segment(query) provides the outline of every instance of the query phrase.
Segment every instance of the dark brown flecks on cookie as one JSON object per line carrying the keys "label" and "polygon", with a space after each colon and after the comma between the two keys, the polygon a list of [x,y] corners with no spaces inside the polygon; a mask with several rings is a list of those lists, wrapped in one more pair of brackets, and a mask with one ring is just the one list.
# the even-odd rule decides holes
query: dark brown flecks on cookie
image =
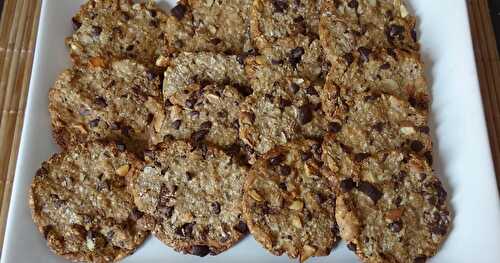
{"label": "dark brown flecks on cookie", "polygon": [[340,229],[340,235],[348,243],[348,247],[352,250],[365,262],[424,262],[426,258],[433,256],[437,251],[444,240],[450,226],[451,218],[446,199],[447,194],[441,183],[425,160],[411,152],[405,152],[400,150],[384,151],[369,155],[361,161],[355,161],[353,155],[345,151],[334,135],[328,135],[325,139],[323,145],[323,160],[326,166],[331,170],[338,185],[336,207],[336,219]]}
{"label": "dark brown flecks on cookie", "polygon": [[181,252],[201,256],[218,254],[230,248],[246,234],[246,227],[241,215],[242,189],[245,177],[246,168],[233,161],[231,157],[220,150],[211,146],[207,145],[194,149],[189,143],[182,141],[169,141],[160,145],[145,157],[145,165],[131,182],[130,187],[139,210],[154,222],[151,226],[154,235],[167,245]]}
{"label": "dark brown flecks on cookie", "polygon": [[[291,258],[299,258],[302,263],[312,256],[325,256],[329,254],[337,238],[337,227],[334,219],[335,205],[335,195],[333,189],[329,184],[329,177],[333,176],[329,170],[323,165],[319,153],[322,145],[318,142],[309,140],[297,140],[274,148],[266,153],[256,162],[248,173],[244,189],[243,203],[244,215],[251,233],[258,242],[273,254],[278,255],[285,253]],[[305,154],[309,158],[302,158]]]}
{"label": "dark brown flecks on cookie", "polygon": [[159,126],[163,120],[164,116],[162,112],[160,82],[159,77],[151,78],[146,68],[132,60],[121,60],[112,62],[109,69],[97,68],[84,68],[76,67],[67,70],[62,73],[49,93],[49,111],[51,115],[53,134],[58,144],[65,148],[73,144],[100,139],[122,141],[131,150],[137,153],[141,152],[149,140],[147,133],[148,129],[158,130]]}
{"label": "dark brown flecks on cookie", "polygon": [[140,168],[140,162],[131,154],[125,151],[120,151],[115,145],[106,145],[98,143],[76,145],[65,152],[53,155],[48,161],[44,162],[34,177],[30,188],[29,201],[33,219],[40,232],[46,240],[48,246],[54,253],[72,261],[85,262],[116,262],[133,253],[148,235],[147,231],[141,229],[138,222],[142,216],[134,205],[132,196],[126,191],[126,180]]}

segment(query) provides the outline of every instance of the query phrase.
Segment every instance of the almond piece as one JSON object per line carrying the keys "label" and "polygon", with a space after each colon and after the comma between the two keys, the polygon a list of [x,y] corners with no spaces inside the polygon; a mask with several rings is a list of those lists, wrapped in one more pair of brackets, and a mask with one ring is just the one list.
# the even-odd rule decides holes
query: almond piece
{"label": "almond piece", "polygon": [[256,191],[252,189],[253,190],[251,190],[247,193],[255,200],[259,202],[262,202],[263,200],[262,196],[256,192]]}
{"label": "almond piece", "polygon": [[301,263],[304,262],[309,258],[315,254],[316,250],[316,248],[312,246],[308,245],[304,245],[304,246],[300,254],[300,255],[299,259]]}
{"label": "almond piece", "polygon": [[302,210],[304,205],[302,201],[298,200],[294,200],[296,201],[293,201],[291,205],[290,204],[289,209],[293,210],[300,211]]}
{"label": "almond piece", "polygon": [[115,170],[116,174],[120,176],[124,176],[128,174],[130,167],[128,164],[126,164],[121,166]]}
{"label": "almond piece", "polygon": [[302,228],[302,223],[300,218],[296,215],[292,215],[291,218],[291,222],[294,227],[298,228]]}

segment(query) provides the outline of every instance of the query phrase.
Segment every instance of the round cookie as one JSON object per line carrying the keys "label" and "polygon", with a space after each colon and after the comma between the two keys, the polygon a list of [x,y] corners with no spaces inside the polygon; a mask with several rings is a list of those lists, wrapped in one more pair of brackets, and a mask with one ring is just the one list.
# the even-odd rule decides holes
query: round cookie
{"label": "round cookie", "polygon": [[120,150],[114,145],[107,145],[99,143],[77,145],[65,152],[53,155],[37,172],[30,187],[29,202],[34,223],[47,241],[48,247],[56,254],[74,262],[117,262],[133,252],[143,243],[149,232],[141,229],[140,224],[142,213],[137,210],[132,197],[127,191],[127,179],[140,167],[140,163],[132,154]]}
{"label": "round cookie", "polygon": [[329,136],[324,140],[323,149],[323,160],[335,175],[335,180],[337,187],[336,212],[336,219],[339,226],[341,237],[348,243],[348,248],[352,250],[365,262],[424,262],[436,253],[445,238],[451,223],[451,218],[446,199],[447,194],[440,181],[434,174],[432,169],[426,161],[412,153],[397,150],[382,152],[358,158],[346,152],[342,145],[336,141],[334,136]]}
{"label": "round cookie", "polygon": [[141,65],[131,60],[113,61],[110,68],[105,69],[101,68],[74,67],[63,72],[57,80],[54,86],[49,92],[49,109],[54,136],[57,143],[65,149],[72,144],[99,139],[118,140],[126,144],[129,149],[135,152],[141,152],[149,140],[147,135],[148,129],[158,130],[164,116],[162,112],[160,81],[158,76]]}
{"label": "round cookie", "polygon": [[430,164],[432,164],[432,139],[430,135],[430,129],[428,126],[428,114],[413,108],[408,102],[386,94],[374,94],[368,93],[359,95],[354,98],[354,104],[342,121],[336,120],[330,123],[330,131],[336,133],[337,140],[343,144],[349,152],[357,155],[361,155],[383,151],[400,149],[406,151],[425,157]]}
{"label": "round cookie", "polygon": [[168,67],[164,73],[163,92],[166,101],[175,93],[185,88],[190,84],[195,83],[209,83],[230,85],[238,89],[245,97],[253,92],[248,86],[247,79],[244,70],[243,61],[241,57],[208,52],[199,52],[197,53],[183,52],[165,62]]}
{"label": "round cookie", "polygon": [[302,78],[286,76],[285,71],[274,70],[279,65],[259,65],[254,76],[250,76],[255,91],[241,104],[239,120],[240,126],[240,138],[258,154],[263,154],[275,146],[280,145],[299,138],[318,138],[323,136],[328,126],[321,109],[320,94],[322,87]]}
{"label": "round cookie", "polygon": [[91,0],[84,4],[73,18],[74,34],[65,40],[70,50],[70,57],[76,65],[88,65],[92,67],[106,67],[113,59],[135,59],[150,68],[154,68],[156,58],[167,51],[165,42],[160,40],[164,35],[163,31],[167,21],[167,15],[151,1],[144,3],[134,3],[130,0]]}
{"label": "round cookie", "polygon": [[131,182],[130,187],[139,210],[147,214],[150,219],[150,227],[153,231],[153,235],[177,251],[198,256],[216,255],[230,248],[246,234],[247,227],[242,218],[241,213],[242,190],[246,172],[246,168],[232,161],[232,158],[216,148],[206,145],[193,149],[191,145],[183,141],[172,141],[160,145],[157,149],[147,153],[145,157],[145,165]]}
{"label": "round cookie", "polygon": [[238,121],[239,107],[243,100],[243,96],[234,88],[230,86],[218,85],[210,85],[191,84],[184,89],[177,92],[170,98],[169,103],[165,109],[165,118],[158,133],[154,133],[153,140],[154,144],[161,142],[165,136],[187,140],[191,139],[194,144],[204,140],[212,144],[226,148],[237,143],[239,137],[238,132],[239,126]]}
{"label": "round cookie", "polygon": [[323,1],[321,9],[321,14],[319,26],[319,32],[321,43],[328,60],[333,64],[339,63],[343,60],[350,60],[351,57],[364,57],[370,49],[398,49],[410,51],[419,51],[419,47],[416,30],[415,31],[416,20],[414,16],[410,15],[406,6],[402,0],[341,0],[337,1]]}
{"label": "round cookie", "polygon": [[250,232],[258,242],[275,255],[281,255],[286,252],[290,258],[298,258],[303,262],[313,256],[325,256],[329,254],[337,239],[337,226],[334,218],[335,208],[335,193],[329,183],[332,174],[323,164],[321,160],[321,143],[310,140],[298,140],[274,148],[259,159],[248,173],[244,188],[243,201],[243,213],[248,225]]}
{"label": "round cookie", "polygon": [[252,0],[223,0],[219,1],[207,0],[180,0],[175,7],[171,9],[166,27],[164,36],[168,44],[169,52],[177,52],[181,51],[194,52],[204,51],[217,52],[228,54],[238,54],[251,50],[251,45],[249,35],[249,11]]}
{"label": "round cookie", "polygon": [[296,69],[299,75],[314,81],[321,76],[326,66],[323,60],[323,52],[319,40],[318,32],[319,16],[319,6],[321,1],[315,0],[304,0],[300,1],[290,0],[254,0],[252,6],[250,16],[250,28],[251,36],[255,46],[266,59],[275,63],[289,65]]}

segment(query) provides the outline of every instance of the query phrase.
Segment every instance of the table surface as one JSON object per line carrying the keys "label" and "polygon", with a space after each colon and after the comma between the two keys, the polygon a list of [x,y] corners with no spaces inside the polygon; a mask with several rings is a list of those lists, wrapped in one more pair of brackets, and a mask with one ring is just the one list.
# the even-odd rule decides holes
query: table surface
{"label": "table surface", "polygon": [[[2,111],[0,119],[0,248],[2,247],[5,225],[10,199],[13,178],[26,102],[26,96],[30,78],[41,0],[0,0],[0,71],[0,107]],[[467,0],[475,49],[478,71],[491,144],[492,152],[495,163],[497,178],[500,187],[500,43],[500,0]]]}

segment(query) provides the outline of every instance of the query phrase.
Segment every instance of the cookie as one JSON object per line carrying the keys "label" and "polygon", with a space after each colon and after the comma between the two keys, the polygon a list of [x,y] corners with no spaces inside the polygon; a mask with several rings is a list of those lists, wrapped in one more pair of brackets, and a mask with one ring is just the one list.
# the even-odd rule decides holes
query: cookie
{"label": "cookie", "polygon": [[147,135],[149,129],[158,130],[163,121],[164,115],[162,111],[160,81],[158,76],[133,60],[121,60],[112,62],[109,68],[102,68],[74,67],[63,72],[58,78],[54,86],[49,92],[49,109],[54,137],[57,143],[65,149],[72,144],[99,139],[121,141],[131,150],[135,152],[141,152],[149,140]]}
{"label": "cookie", "polygon": [[335,208],[335,193],[329,183],[332,174],[323,164],[321,157],[322,152],[321,143],[309,140],[298,140],[273,148],[258,160],[248,173],[244,188],[243,201],[243,213],[248,225],[250,232],[261,245],[275,255],[281,255],[286,252],[290,258],[299,258],[303,262],[313,256],[325,256],[329,254],[337,239],[337,226],[334,218]]}
{"label": "cookie", "polygon": [[321,109],[320,94],[322,87],[305,79],[291,76],[284,70],[280,70],[280,65],[261,64],[254,68],[255,74],[250,76],[252,85],[255,91],[241,104],[239,120],[240,126],[240,138],[255,151],[257,155],[263,154],[275,146],[284,144],[292,140],[300,138],[317,138],[322,137],[326,130],[328,125]]}
{"label": "cookie", "polygon": [[162,39],[165,33],[163,29],[167,22],[167,15],[151,1],[144,3],[134,3],[130,0],[90,0],[82,6],[72,20],[74,29],[74,34],[66,39],[66,43],[70,50],[70,57],[76,65],[87,65],[93,67],[105,67],[114,59],[134,59],[151,68],[155,68],[155,62],[158,56],[166,53],[167,45]]}
{"label": "cookie", "polygon": [[194,143],[198,143],[203,140],[221,147],[226,148],[237,143],[239,138],[239,125],[238,121],[239,111],[239,107],[243,100],[243,96],[234,88],[230,86],[218,85],[210,85],[191,84],[184,89],[174,93],[165,109],[165,118],[158,133],[155,132],[152,137],[154,144],[161,142],[166,135],[176,139],[190,140]]}
{"label": "cookie", "polygon": [[188,143],[181,141],[172,141],[160,145],[157,149],[146,154],[145,165],[131,182],[131,190],[139,210],[147,214],[150,218],[153,235],[177,251],[198,256],[216,255],[230,248],[247,233],[247,227],[242,218],[241,213],[242,190],[246,172],[246,168],[232,161],[231,157],[220,150],[211,146],[204,145],[194,150]]}
{"label": "cookie", "polygon": [[417,55],[395,50],[389,53],[383,50],[368,53],[365,59],[357,58],[352,58],[346,68],[341,66],[332,67],[327,77],[322,95],[322,101],[323,109],[328,117],[332,119],[339,118],[347,113],[350,107],[355,103],[354,99],[358,94],[375,93],[389,94],[410,102],[412,107],[420,110],[427,111],[430,103],[430,92],[425,79],[423,64],[420,60]]}
{"label": "cookie", "polygon": [[240,56],[229,55],[207,52],[192,53],[188,52],[184,52],[178,54],[175,58],[169,59],[166,63],[168,66],[164,74],[163,94],[166,101],[175,93],[183,89],[193,83],[209,83],[230,85],[238,89],[245,96],[249,95],[252,91],[248,85],[248,81],[245,75],[243,61]]}
{"label": "cookie", "polygon": [[134,252],[143,242],[149,233],[141,228],[139,222],[142,216],[134,204],[132,196],[126,191],[127,185],[126,181],[140,166],[140,162],[128,152],[119,150],[115,145],[107,145],[99,143],[77,145],[65,152],[53,155],[48,161],[44,162],[33,179],[28,197],[34,223],[47,242],[48,247],[56,254],[74,262],[116,262]]}
{"label": "cookie", "polygon": [[319,17],[319,6],[321,1],[315,0],[304,0],[300,1],[290,0],[257,0],[253,2],[250,15],[250,24],[251,36],[255,46],[264,57],[275,63],[286,64],[291,66],[297,71],[299,76],[307,78],[311,80],[316,80],[325,69],[326,66],[323,60],[323,53],[319,39],[318,31]]}
{"label": "cookie", "polygon": [[171,9],[164,35],[168,45],[169,52],[177,52],[181,51],[194,52],[204,51],[217,52],[229,54],[238,54],[251,50],[251,45],[249,35],[249,11],[252,1],[248,0],[223,0],[219,1],[207,0],[183,0],[178,2],[176,6]]}
{"label": "cookie", "polygon": [[343,121],[338,120],[334,121],[329,124],[329,131],[336,134],[337,140],[342,143],[349,152],[360,156],[390,150],[404,150],[426,158],[430,165],[432,165],[432,140],[428,123],[428,115],[424,112],[418,110],[412,107],[408,102],[389,95],[381,95],[366,94],[356,97],[355,103]]}
{"label": "cookie", "polygon": [[399,49],[414,52],[419,52],[419,47],[416,29],[415,30],[416,21],[415,17],[409,14],[408,9],[402,0],[342,0],[338,1],[323,1],[321,9],[321,14],[319,26],[319,32],[321,43],[328,60],[333,64],[338,63],[340,59],[357,56],[364,57],[366,49]]}
{"label": "cookie", "polygon": [[436,253],[445,238],[451,223],[451,218],[446,199],[447,193],[439,179],[435,176],[431,167],[425,160],[410,152],[398,150],[381,152],[364,156],[360,158],[346,152],[342,145],[335,140],[334,136],[325,138],[323,146],[323,159],[325,163],[333,172],[337,188],[336,209],[335,213],[341,236],[347,243],[348,248],[353,251],[365,262],[424,262]]}

